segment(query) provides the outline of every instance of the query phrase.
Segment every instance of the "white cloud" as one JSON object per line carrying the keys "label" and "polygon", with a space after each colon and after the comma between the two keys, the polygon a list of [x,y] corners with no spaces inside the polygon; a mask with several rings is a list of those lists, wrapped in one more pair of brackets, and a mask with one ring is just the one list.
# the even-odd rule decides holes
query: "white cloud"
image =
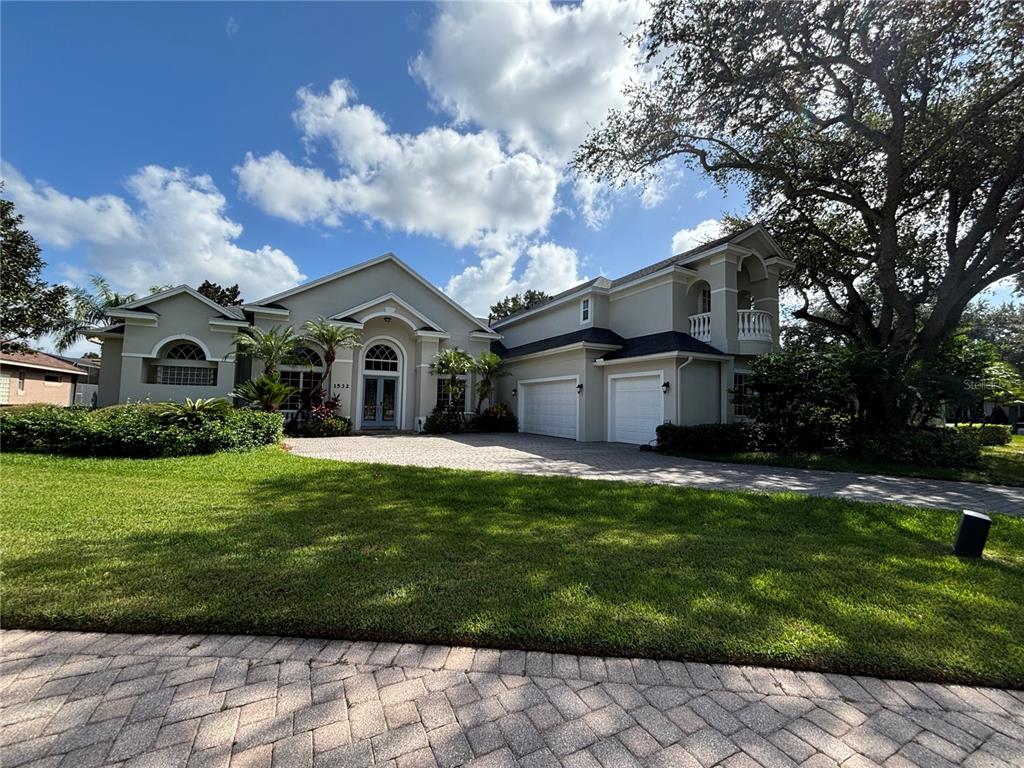
{"label": "white cloud", "polygon": [[[498,238],[488,238],[481,246],[482,253],[480,263],[466,268],[463,272],[452,277],[445,288],[446,293],[478,316],[486,316],[492,303],[505,297],[531,289],[539,289],[551,294],[567,289],[587,279],[579,275],[580,263],[576,250],[548,242],[526,244],[503,242]],[[525,255],[526,265],[519,277],[515,277],[516,267]]]}
{"label": "white cloud", "polygon": [[[82,199],[67,195],[42,182],[28,182],[11,164],[2,165],[7,192],[25,218],[27,229],[42,242],[63,248],[84,244],[88,269],[104,275],[117,289],[145,293],[152,284],[183,283],[197,285],[205,279],[228,284],[239,283],[245,295],[252,297],[274,292],[304,280],[295,262],[282,251],[265,245],[255,250],[244,249],[235,242],[242,234],[242,226],[225,216],[226,200],[208,175],[193,175],[181,168],[169,169],[150,164],[127,179],[126,187],[135,201],[134,206],[115,194]],[[80,271],[69,267],[68,274],[80,278]]]}
{"label": "white cloud", "polygon": [[225,28],[225,33],[228,38],[234,37],[239,32],[239,25],[234,16],[229,16]]}
{"label": "white cloud", "polygon": [[724,233],[723,223],[716,219],[706,219],[693,227],[681,229],[674,234],[671,246],[673,254],[678,254],[696,247],[720,236]]}
{"label": "white cloud", "polygon": [[517,148],[523,148],[556,164],[564,163],[589,132],[604,119],[608,108],[624,104],[622,89],[635,74],[635,52],[624,44],[623,36],[632,33],[648,7],[638,0],[622,2],[585,2],[579,5],[553,5],[549,3],[454,3],[443,6],[431,30],[429,48],[413,62],[413,71],[425,82],[440,105],[460,122],[471,122],[501,133]]}
{"label": "white cloud", "polygon": [[375,111],[354,101],[353,91],[345,81],[337,80],[324,94],[301,88],[294,119],[310,149],[319,141],[329,141],[339,168],[336,176],[314,165],[297,166],[279,152],[260,157],[249,154],[236,170],[241,191],[266,212],[297,222],[318,221],[329,226],[338,226],[345,215],[358,215],[407,232],[441,237],[459,246],[476,242],[490,234],[512,237],[544,232],[553,213],[560,172],[526,152],[506,153],[493,132],[461,133],[453,129],[432,127],[418,134],[395,134]]}

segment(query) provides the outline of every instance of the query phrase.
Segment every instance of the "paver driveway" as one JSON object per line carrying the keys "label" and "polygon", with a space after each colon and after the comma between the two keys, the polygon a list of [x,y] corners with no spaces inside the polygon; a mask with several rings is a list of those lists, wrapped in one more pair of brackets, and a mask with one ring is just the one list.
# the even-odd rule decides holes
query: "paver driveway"
{"label": "paver driveway", "polygon": [[735,666],[430,646],[225,635],[172,636],[6,631],[0,673],[2,765],[182,768],[186,766],[333,766],[591,768],[651,766],[656,768],[869,766],[939,768],[951,765],[1003,767],[1024,765],[1024,692],[906,682]]}
{"label": "paver driveway", "polygon": [[651,452],[641,452],[637,447],[610,443],[579,443],[569,440],[521,434],[475,434],[443,437],[395,434],[289,440],[292,450],[298,455],[358,462],[368,462],[547,475],[564,475],[590,479],[635,481],[705,488],[765,491],[787,491],[865,501],[883,501],[919,506],[961,509],[1024,515],[1024,488],[834,472],[710,462],[664,456]]}

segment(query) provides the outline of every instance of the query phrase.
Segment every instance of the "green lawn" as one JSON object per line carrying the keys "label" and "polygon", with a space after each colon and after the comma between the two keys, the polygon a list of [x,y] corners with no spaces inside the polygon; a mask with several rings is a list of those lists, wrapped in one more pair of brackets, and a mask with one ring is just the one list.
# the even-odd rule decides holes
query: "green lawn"
{"label": "green lawn", "polygon": [[957,519],[955,513],[785,495],[755,495],[569,479],[350,464],[299,458],[271,448],[250,454],[142,461],[4,455],[0,461],[4,625],[138,631],[251,632],[457,643],[789,665],[795,667],[1007,685],[1024,685],[1024,520],[997,516],[984,561],[964,561],[949,554]]}
{"label": "green lawn", "polygon": [[1017,486],[1024,486],[1024,435],[1013,435],[1011,445],[982,447],[982,461],[980,467],[957,469],[893,464],[818,454],[804,454],[788,455],[765,452],[742,452],[730,454],[709,454],[696,452],[686,453],[687,457],[712,461],[827,470],[973,482],[978,483]]}

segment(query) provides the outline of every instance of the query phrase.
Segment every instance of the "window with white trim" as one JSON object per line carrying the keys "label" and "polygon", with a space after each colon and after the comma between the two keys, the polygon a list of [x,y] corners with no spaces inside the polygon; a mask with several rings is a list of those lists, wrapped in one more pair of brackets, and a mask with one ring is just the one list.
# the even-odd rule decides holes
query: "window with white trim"
{"label": "window with white trim", "polygon": [[376,344],[367,350],[364,360],[364,370],[369,371],[398,372],[398,355],[394,348],[386,344]]}
{"label": "window with white trim", "polygon": [[18,394],[23,394],[25,391],[26,374],[23,370],[18,372],[17,386],[17,390]]}
{"label": "window with white trim", "polygon": [[704,287],[701,292],[700,299],[699,313],[706,313],[710,312],[712,307],[711,302],[712,301],[711,294],[711,289],[708,287]]}
{"label": "window with white trim", "polygon": [[580,322],[585,323],[590,320],[591,312],[591,298],[585,298],[581,300],[580,309]]}
{"label": "window with white trim", "polygon": [[215,386],[217,382],[217,364],[207,359],[202,347],[192,341],[179,340],[168,343],[152,367],[156,369],[147,374],[147,380],[152,383],[173,386]]}
{"label": "window with white trim", "polygon": [[450,409],[459,412],[468,413],[469,380],[467,375],[456,376],[457,382],[453,392],[450,377],[438,377],[437,379],[435,407],[440,410]]}
{"label": "window with white trim", "polygon": [[301,409],[304,398],[309,399],[314,390],[319,386],[322,379],[325,366],[322,358],[316,351],[308,347],[297,347],[292,353],[297,362],[292,364],[280,366],[278,372],[282,382],[296,388],[296,392],[290,395],[279,407],[284,411],[297,411]]}
{"label": "window with white trim", "polygon": [[750,418],[753,414],[750,401],[753,393],[749,385],[751,377],[749,373],[737,372],[734,375],[733,399],[734,411],[734,416],[742,418]]}

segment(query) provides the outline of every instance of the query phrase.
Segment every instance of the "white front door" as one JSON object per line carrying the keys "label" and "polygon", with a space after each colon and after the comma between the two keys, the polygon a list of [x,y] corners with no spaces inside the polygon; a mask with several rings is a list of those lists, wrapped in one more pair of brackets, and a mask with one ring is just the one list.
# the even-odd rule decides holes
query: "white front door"
{"label": "white front door", "polygon": [[664,396],[660,374],[645,374],[634,376],[613,377],[609,379],[610,390],[609,441],[637,444],[645,444],[656,439],[655,428],[664,421]]}
{"label": "white front door", "polygon": [[577,439],[577,426],[579,395],[576,390],[576,377],[568,379],[527,383],[520,382],[517,393],[520,403],[520,431],[530,433],[573,439]]}

